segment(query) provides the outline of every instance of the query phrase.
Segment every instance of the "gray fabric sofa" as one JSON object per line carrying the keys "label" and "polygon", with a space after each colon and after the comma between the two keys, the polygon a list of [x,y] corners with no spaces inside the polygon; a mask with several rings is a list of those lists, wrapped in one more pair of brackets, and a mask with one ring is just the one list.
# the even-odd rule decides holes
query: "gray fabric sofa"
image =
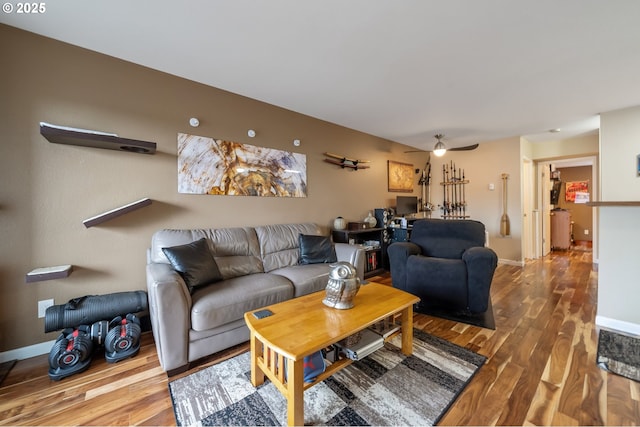
{"label": "gray fabric sofa", "polygon": [[[161,230],[154,233],[147,256],[148,260],[146,271],[150,317],[159,359],[163,369],[172,375],[188,369],[189,363],[248,340],[250,335],[243,318],[244,313],[258,308],[324,289],[327,283],[330,268],[328,263],[299,265],[299,235],[322,235],[321,229],[316,224],[306,223],[234,228],[210,229]],[[188,244],[205,237],[223,280],[190,293],[182,276],[174,270],[162,248]],[[347,261],[355,266],[362,281],[364,270],[364,251],[356,246],[337,243],[335,249],[338,261]]]}

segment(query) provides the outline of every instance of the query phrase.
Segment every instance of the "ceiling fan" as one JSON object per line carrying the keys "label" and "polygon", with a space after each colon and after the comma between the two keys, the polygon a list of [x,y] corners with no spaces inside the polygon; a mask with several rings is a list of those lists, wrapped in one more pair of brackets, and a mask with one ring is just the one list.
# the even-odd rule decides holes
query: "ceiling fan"
{"label": "ceiling fan", "polygon": [[441,140],[444,138],[444,134],[437,134],[433,136],[438,140],[433,150],[413,150],[405,151],[405,153],[422,152],[433,152],[437,157],[441,157],[445,154],[447,150],[452,151],[470,151],[476,149],[480,144],[475,144],[467,146],[461,147],[456,147],[447,149],[445,145]]}

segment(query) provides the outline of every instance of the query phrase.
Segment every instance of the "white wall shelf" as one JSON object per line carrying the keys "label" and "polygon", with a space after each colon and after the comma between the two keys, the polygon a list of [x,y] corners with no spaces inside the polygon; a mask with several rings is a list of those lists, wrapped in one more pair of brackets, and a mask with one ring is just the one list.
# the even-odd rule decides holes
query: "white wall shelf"
{"label": "white wall shelf", "polygon": [[133,211],[149,205],[153,202],[150,198],[144,198],[139,200],[92,217],[82,221],[86,228],[92,227],[120,216]]}
{"label": "white wall shelf", "polygon": [[589,206],[594,207],[619,206],[640,206],[640,201],[594,201],[585,203]]}
{"label": "white wall shelf", "polygon": [[73,270],[73,265],[60,265],[62,266],[47,267],[37,268],[29,272],[25,277],[26,283],[65,278],[69,276]]}

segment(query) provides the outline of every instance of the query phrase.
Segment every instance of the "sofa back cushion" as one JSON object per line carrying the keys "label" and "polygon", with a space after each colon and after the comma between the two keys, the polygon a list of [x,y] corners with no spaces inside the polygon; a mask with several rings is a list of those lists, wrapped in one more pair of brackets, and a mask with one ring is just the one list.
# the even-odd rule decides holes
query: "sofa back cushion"
{"label": "sofa back cushion", "polygon": [[300,256],[299,245],[299,234],[312,235],[321,235],[321,230],[316,224],[310,223],[303,223],[301,224],[287,224],[260,226],[255,228],[256,233],[259,243],[261,257],[263,262],[264,272],[269,272],[273,270],[290,266],[297,265]]}
{"label": "sofa back cushion", "polygon": [[431,219],[418,220],[414,222],[410,240],[421,248],[422,254],[426,256],[453,259],[460,259],[464,251],[471,247],[484,246],[485,240],[485,227],[481,222],[473,220],[453,220]]}
{"label": "sofa back cushion", "polygon": [[243,228],[201,229],[186,229],[182,230],[170,229],[160,230],[153,234],[150,252],[150,262],[159,263],[170,263],[162,251],[162,247],[168,247],[187,244],[205,237],[223,278],[225,279],[263,272],[263,267],[260,255],[260,246],[254,229],[249,227]]}

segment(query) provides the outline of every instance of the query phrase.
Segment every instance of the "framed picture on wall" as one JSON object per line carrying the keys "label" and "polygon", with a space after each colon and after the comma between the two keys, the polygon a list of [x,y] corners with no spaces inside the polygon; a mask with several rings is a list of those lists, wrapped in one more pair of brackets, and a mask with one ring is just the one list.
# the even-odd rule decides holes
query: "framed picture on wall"
{"label": "framed picture on wall", "polygon": [[[589,188],[589,181],[587,180],[582,181],[566,182],[565,187],[565,202],[576,202],[576,194],[581,193],[587,193],[586,197],[588,198]],[[580,199],[583,200],[585,196],[581,195]]]}
{"label": "framed picture on wall", "polygon": [[393,192],[413,192],[413,171],[414,169],[412,164],[402,163],[389,160],[388,163],[388,191]]}

